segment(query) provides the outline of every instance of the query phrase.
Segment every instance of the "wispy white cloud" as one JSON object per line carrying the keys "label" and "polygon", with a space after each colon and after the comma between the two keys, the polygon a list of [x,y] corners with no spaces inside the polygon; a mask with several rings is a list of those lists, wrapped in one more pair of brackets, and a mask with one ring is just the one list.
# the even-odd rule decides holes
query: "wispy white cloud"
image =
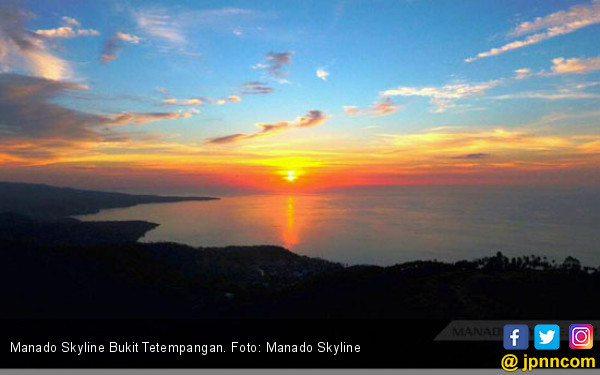
{"label": "wispy white cloud", "polygon": [[492,97],[492,99],[532,99],[555,100],[578,100],[600,99],[600,94],[592,92],[586,92],[585,90],[591,87],[599,86],[600,82],[594,81],[593,82],[575,83],[570,83],[564,84],[551,91],[547,90],[519,92]]}
{"label": "wispy white cloud", "polygon": [[593,0],[590,4],[586,5],[581,4],[574,6],[568,10],[564,11],[559,11],[543,17],[537,17],[535,20],[521,23],[509,34],[515,36],[528,34],[539,30],[556,28],[574,30],[600,22],[600,2],[597,0]]}
{"label": "wispy white cloud", "polygon": [[69,26],[62,26],[57,28],[51,29],[39,29],[34,32],[39,35],[49,38],[73,38],[79,36],[96,36],[100,35],[100,32],[94,29],[74,29]]}
{"label": "wispy white cloud", "polygon": [[62,16],[62,21],[66,24],[74,26],[79,27],[81,26],[80,22],[76,19],[71,17],[66,16]]}
{"label": "wispy white cloud", "polygon": [[316,76],[320,79],[324,81],[326,81],[328,77],[330,74],[330,72],[324,68],[318,68],[316,72]]}
{"label": "wispy white cloud", "polygon": [[135,13],[136,22],[141,31],[147,34],[148,36],[176,44],[182,44],[186,42],[186,39],[180,27],[178,22],[174,22],[169,14],[165,9],[155,8],[151,9],[144,9]]}
{"label": "wispy white cloud", "polygon": [[592,81],[588,82],[578,83],[574,84],[574,88],[577,89],[587,89],[585,88],[600,86],[600,81]]}
{"label": "wispy white cloud", "polygon": [[488,51],[479,53],[474,57],[466,58],[465,62],[469,63],[475,61],[479,59],[498,55],[508,51],[516,49],[525,47],[529,45],[536,44],[550,37],[545,34],[536,34],[529,37],[524,40],[511,42],[502,46],[497,48],[493,48]]}
{"label": "wispy white cloud", "polygon": [[[600,98],[600,94],[582,91],[591,87],[599,86],[600,82],[594,81],[589,82],[578,82],[565,83],[555,86],[553,90],[542,90],[519,92],[515,92],[507,94],[490,97],[490,99],[531,99],[554,100],[559,100],[596,99]],[[544,71],[534,72],[526,68],[516,69],[514,79],[519,80],[525,79],[534,76],[544,77],[567,74],[583,74],[598,70],[600,70],[600,58],[581,59],[575,58],[570,59],[556,58],[552,60],[553,66],[551,72]]]}
{"label": "wispy white cloud", "polygon": [[188,51],[191,44],[190,35],[201,30],[232,34],[239,37],[243,35],[242,27],[250,20],[262,18],[265,14],[253,10],[234,7],[226,7],[214,9],[190,10],[180,8],[144,7],[133,12],[133,18],[137,24],[139,33],[146,39],[155,45],[158,50],[171,53],[175,52],[187,55],[197,56],[198,53]]}
{"label": "wispy white cloud", "polygon": [[455,106],[455,101],[466,98],[475,97],[485,94],[487,90],[494,88],[500,84],[503,80],[492,80],[492,81],[473,83],[461,83],[451,84],[439,87],[430,86],[424,87],[418,87],[402,86],[384,91],[380,94],[385,97],[394,96],[402,96],[406,97],[413,96],[430,97],[430,103],[434,105],[432,112],[439,113],[444,112],[450,108]]}
{"label": "wispy white cloud", "polygon": [[554,123],[566,123],[571,122],[567,120],[584,120],[591,119],[600,120],[600,110],[594,110],[590,111],[582,111],[560,112],[551,113],[544,116],[538,121],[533,124],[538,125],[542,125]]}
{"label": "wispy white cloud", "polygon": [[457,99],[484,94],[487,90],[496,86],[500,83],[500,79],[491,81],[478,83],[463,83],[451,84],[440,87],[416,87],[402,86],[382,92],[382,96],[423,96],[442,99]]}
{"label": "wispy white cloud", "polygon": [[477,54],[476,56],[465,59],[466,62],[471,62],[479,59],[498,55],[513,50],[518,49],[544,41],[555,37],[573,32],[588,26],[600,23],[600,0],[593,0],[590,4],[584,5],[576,5],[566,11],[559,11],[543,17],[539,17],[532,21],[521,23],[513,30],[508,35],[512,37],[530,34],[536,32],[535,34],[530,35],[524,39],[511,42],[499,47]]}
{"label": "wispy white cloud", "polygon": [[234,35],[239,36],[243,35],[242,27],[247,21],[266,17],[267,15],[261,12],[254,10],[236,7],[222,7],[224,8],[208,9],[191,11],[187,11],[180,14],[177,17],[184,25],[228,33],[233,30]]}
{"label": "wispy white cloud", "polygon": [[492,97],[492,99],[498,99],[502,100],[507,99],[532,99],[555,100],[574,99],[572,100],[583,99],[600,99],[600,94],[590,93],[584,92],[580,92],[565,90],[553,91],[555,92],[547,91],[533,91],[518,93],[502,95]]}

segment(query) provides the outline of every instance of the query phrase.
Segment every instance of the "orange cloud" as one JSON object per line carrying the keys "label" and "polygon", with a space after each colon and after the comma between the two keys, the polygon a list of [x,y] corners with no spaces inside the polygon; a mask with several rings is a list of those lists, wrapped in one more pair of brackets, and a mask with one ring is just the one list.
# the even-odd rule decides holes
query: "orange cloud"
{"label": "orange cloud", "polygon": [[64,16],[62,20],[65,26],[58,27],[53,29],[40,29],[35,31],[36,34],[43,36],[47,38],[73,38],[79,36],[96,36],[100,35],[99,31],[92,29],[80,29],[81,25],[79,21],[75,19],[70,17]]}
{"label": "orange cloud", "polygon": [[373,103],[369,109],[361,109],[356,106],[343,106],[343,109],[347,116],[353,117],[365,115],[383,116],[387,116],[395,113],[404,108],[397,105],[388,97],[380,100]]}
{"label": "orange cloud", "polygon": [[166,112],[145,113],[129,112],[124,112],[114,115],[107,123],[107,125],[113,125],[117,126],[130,124],[139,125],[151,122],[166,120],[187,119],[200,112],[196,110],[188,110],[190,111]]}
{"label": "orange cloud", "polygon": [[[7,165],[16,165],[21,160],[36,158],[34,165],[49,161],[57,168],[67,168],[73,173],[83,173],[86,168],[107,176],[116,174],[132,181],[145,175],[159,176],[173,184],[188,184],[197,176],[206,176],[205,183],[278,189],[288,189],[280,175],[282,171],[294,170],[301,178],[294,184],[297,189],[319,188],[339,185],[437,183],[475,183],[486,181],[493,183],[521,183],[533,181],[560,181],[559,176],[567,174],[574,180],[581,181],[597,172],[600,161],[600,135],[562,135],[538,133],[522,129],[486,129],[464,130],[457,128],[439,128],[420,133],[400,134],[383,134],[354,146],[321,138],[307,142],[299,137],[289,137],[277,143],[244,143],[235,148],[213,148],[204,144],[182,143],[155,138],[109,141],[90,141],[85,148],[65,148],[55,153],[50,145],[36,140],[12,145],[14,153],[0,153],[0,159]],[[270,124],[258,124],[260,131],[249,136],[258,137],[262,133],[272,134],[288,130],[290,121]],[[249,138],[248,134],[238,133],[215,139],[210,143],[229,143]]]}
{"label": "orange cloud", "polygon": [[121,32],[117,32],[112,36],[105,42],[103,50],[101,54],[100,60],[104,63],[108,63],[112,61],[118,57],[121,52],[123,48],[123,42],[131,44],[138,44],[141,39],[137,36]]}
{"label": "orange cloud", "polygon": [[163,99],[162,104],[166,106],[199,106],[203,105],[207,103],[215,105],[224,105],[230,103],[237,103],[242,101],[242,97],[235,95],[231,95],[226,98],[222,99],[201,98],[179,99],[170,97]]}
{"label": "orange cloud", "polygon": [[520,80],[527,78],[532,74],[531,69],[527,68],[521,68],[515,70],[515,79]]}
{"label": "orange cloud", "polygon": [[492,153],[496,155],[524,155],[538,153],[559,152],[566,149],[570,149],[574,151],[577,143],[574,139],[564,136],[538,135],[524,131],[508,130],[498,128],[490,130],[477,130],[466,132],[433,131],[422,133],[402,135],[383,135],[388,139],[395,149],[394,153],[407,153],[416,159],[420,157],[439,156],[454,157],[466,154],[487,153]]}
{"label": "orange cloud", "polygon": [[294,122],[284,121],[273,124],[266,124],[262,123],[256,124],[260,131],[252,134],[240,133],[210,139],[206,143],[217,144],[221,144],[237,142],[243,140],[251,139],[273,134],[292,128],[303,128],[312,127],[320,125],[329,119],[329,116],[318,110],[311,110],[306,115],[299,117]]}
{"label": "orange cloud", "polygon": [[552,60],[553,67],[552,68],[552,72],[556,74],[586,74],[595,71],[600,70],[600,57],[590,58],[573,58],[567,59],[560,57]]}

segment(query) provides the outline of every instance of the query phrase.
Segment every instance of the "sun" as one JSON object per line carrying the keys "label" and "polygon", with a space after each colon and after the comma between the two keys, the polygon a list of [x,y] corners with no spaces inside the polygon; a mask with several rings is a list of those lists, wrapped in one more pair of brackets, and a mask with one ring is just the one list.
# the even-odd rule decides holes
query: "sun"
{"label": "sun", "polygon": [[297,178],[296,172],[292,170],[288,170],[284,178],[289,182],[294,182]]}

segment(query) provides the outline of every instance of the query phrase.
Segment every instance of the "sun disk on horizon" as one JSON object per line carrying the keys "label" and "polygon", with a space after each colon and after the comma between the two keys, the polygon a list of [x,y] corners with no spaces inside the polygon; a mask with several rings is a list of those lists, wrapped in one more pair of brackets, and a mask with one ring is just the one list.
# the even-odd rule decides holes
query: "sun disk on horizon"
{"label": "sun disk on horizon", "polygon": [[288,182],[292,182],[296,180],[297,178],[295,171],[291,171],[287,171],[285,178]]}

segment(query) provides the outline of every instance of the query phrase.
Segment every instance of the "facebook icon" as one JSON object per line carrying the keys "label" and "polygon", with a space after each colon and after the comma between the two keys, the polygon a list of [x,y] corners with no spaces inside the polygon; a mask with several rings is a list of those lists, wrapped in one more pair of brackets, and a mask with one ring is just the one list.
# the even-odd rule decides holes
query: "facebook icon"
{"label": "facebook icon", "polygon": [[504,349],[508,350],[524,350],[528,349],[529,343],[529,330],[527,325],[518,325],[520,324],[510,325],[504,325],[503,336]]}

